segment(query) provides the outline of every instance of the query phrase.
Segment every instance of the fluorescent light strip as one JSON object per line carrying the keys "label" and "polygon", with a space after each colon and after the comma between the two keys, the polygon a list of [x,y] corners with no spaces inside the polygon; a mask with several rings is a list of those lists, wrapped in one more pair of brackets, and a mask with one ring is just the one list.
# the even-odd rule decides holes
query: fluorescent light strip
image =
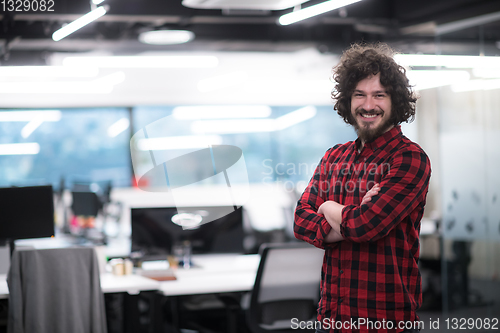
{"label": "fluorescent light strip", "polygon": [[156,138],[140,139],[137,144],[137,148],[142,151],[157,150],[167,150],[188,149],[207,148],[211,145],[218,145],[222,143],[222,138],[217,135],[206,136],[202,135],[196,135],[194,136],[182,136],[164,137]]}
{"label": "fluorescent light strip", "polygon": [[29,93],[34,94],[106,94],[111,93],[115,85],[122,83],[125,79],[125,74],[121,71],[90,81],[66,81],[26,82],[0,82],[0,93],[16,93],[25,94]]}
{"label": "fluorescent light strip", "polygon": [[90,56],[84,57],[80,56],[70,57],[66,57],[63,61],[63,65],[68,66],[95,66],[101,68],[213,68],[218,66],[218,58],[214,56],[189,56],[184,56],[95,56],[97,57]]}
{"label": "fluorescent light strip", "polygon": [[441,35],[473,27],[482,25],[486,24],[500,20],[500,12],[494,12],[487,14],[447,23],[436,26],[435,31],[436,35]]}
{"label": "fluorescent light strip", "polygon": [[270,116],[272,111],[269,106],[261,105],[237,105],[235,106],[227,105],[221,106],[183,106],[174,108],[172,114],[173,118],[181,120],[205,119],[238,118],[266,118]]}
{"label": "fluorescent light strip", "polygon": [[15,110],[17,111],[4,111],[0,112],[0,122],[30,122],[36,120],[48,121],[55,122],[61,120],[61,111],[57,110],[33,110],[21,111]]}
{"label": "fluorescent light strip", "polygon": [[453,92],[465,92],[470,91],[487,90],[500,89],[500,79],[484,80],[480,79],[478,80],[472,80],[465,82],[457,84],[452,85],[451,88]]}
{"label": "fluorescent light strip", "polygon": [[198,134],[209,133],[227,134],[244,133],[271,132],[275,130],[275,119],[243,119],[239,120],[221,120],[199,121],[192,122],[191,131]]}
{"label": "fluorescent light strip", "polygon": [[248,73],[245,71],[238,71],[226,74],[205,79],[199,81],[197,85],[198,90],[203,93],[211,92],[225,88],[229,88],[245,82],[248,80]]}
{"label": "fluorescent light strip", "polygon": [[129,128],[130,124],[130,122],[128,118],[121,118],[110,126],[107,131],[108,136],[111,137],[115,137]]}
{"label": "fluorescent light strip", "polygon": [[313,106],[307,106],[297,110],[280,117],[275,120],[276,124],[276,130],[282,130],[312,118],[316,115],[316,108]]}
{"label": "fluorescent light strip", "polygon": [[399,54],[395,56],[395,60],[400,64],[404,66],[438,67],[453,68],[477,68],[500,69],[500,57],[488,56],[465,56],[443,55],[431,55],[409,54]]}
{"label": "fluorescent light strip", "polygon": [[473,74],[475,77],[486,78],[500,78],[500,68],[495,69],[485,68],[474,68],[473,70]]}
{"label": "fluorescent light strip", "polygon": [[193,40],[195,36],[193,32],[185,30],[157,30],[155,31],[150,31],[144,32],[139,35],[139,41],[146,44],[155,45],[170,45],[186,43]]}
{"label": "fluorescent light strip", "polygon": [[205,133],[230,134],[245,133],[270,132],[282,130],[314,117],[316,113],[316,108],[312,106],[307,106],[275,119],[250,119],[228,120],[219,120],[197,121],[193,122],[191,126],[191,131],[198,134]]}
{"label": "fluorescent light strip", "polygon": [[57,42],[90,23],[101,17],[106,14],[106,10],[103,5],[84,15],[76,20],[66,25],[60,29],[54,32],[52,36],[52,39]]}
{"label": "fluorescent light strip", "polygon": [[22,128],[21,133],[22,137],[26,139],[27,138],[40,126],[44,123],[43,119],[36,119],[31,121]]}
{"label": "fluorescent light strip", "polygon": [[73,78],[88,77],[97,77],[99,70],[97,67],[79,67],[57,66],[0,66],[0,77],[19,77],[42,78],[52,78],[69,77]]}
{"label": "fluorescent light strip", "polygon": [[470,76],[469,72],[464,70],[412,70],[407,72],[407,76],[409,80],[411,85],[415,86],[415,90],[422,90],[444,86],[454,84],[461,82],[465,82],[469,80]]}
{"label": "fluorescent light strip", "polygon": [[294,11],[290,13],[284,15],[279,18],[279,23],[282,25],[288,25],[322,14],[351,4],[362,0],[330,0],[322,3],[311,6],[300,10]]}
{"label": "fluorescent light strip", "polygon": [[105,1],[106,0],[92,0],[92,3],[96,5],[98,5]]}
{"label": "fluorescent light strip", "polygon": [[0,144],[0,155],[35,155],[39,153],[40,149],[40,147],[38,143],[17,143],[13,144]]}

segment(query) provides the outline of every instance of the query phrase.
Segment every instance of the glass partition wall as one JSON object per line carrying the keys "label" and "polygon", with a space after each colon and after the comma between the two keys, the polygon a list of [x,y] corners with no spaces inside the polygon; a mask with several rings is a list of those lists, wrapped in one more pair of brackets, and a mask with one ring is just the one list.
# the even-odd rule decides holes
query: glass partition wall
{"label": "glass partition wall", "polygon": [[[420,124],[424,122],[426,126],[419,126],[420,143],[431,157],[432,175],[426,214],[431,224],[436,223],[437,228],[421,235],[421,265],[424,297],[421,318],[424,324],[424,331],[453,331],[461,328],[473,332],[481,332],[500,328],[500,175],[496,169],[500,161],[500,150],[497,145],[500,139],[500,84],[500,73],[495,61],[500,62],[498,55],[482,55],[486,58],[474,57],[474,64],[468,65],[462,62],[460,70],[467,72],[469,79],[462,82],[419,91],[421,97],[418,103],[417,112]],[[435,70],[442,73],[453,70],[452,66],[444,66]]]}

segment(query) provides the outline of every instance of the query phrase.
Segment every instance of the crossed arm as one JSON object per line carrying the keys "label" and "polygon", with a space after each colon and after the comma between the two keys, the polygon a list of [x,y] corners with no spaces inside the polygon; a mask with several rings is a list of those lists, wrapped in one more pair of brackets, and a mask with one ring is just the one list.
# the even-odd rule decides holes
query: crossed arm
{"label": "crossed arm", "polygon": [[[317,213],[323,215],[332,228],[325,238],[326,243],[338,242],[344,239],[340,232],[340,225],[342,221],[342,210],[345,206],[333,201],[325,201],[318,209]],[[360,206],[369,202],[374,195],[378,194],[380,188],[380,184],[375,184],[364,196],[360,205]]]}

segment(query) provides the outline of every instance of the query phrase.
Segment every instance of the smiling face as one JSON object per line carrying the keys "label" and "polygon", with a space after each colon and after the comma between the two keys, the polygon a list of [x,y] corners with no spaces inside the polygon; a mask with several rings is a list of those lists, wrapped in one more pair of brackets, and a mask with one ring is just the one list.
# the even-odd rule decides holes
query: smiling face
{"label": "smiling face", "polygon": [[391,98],[386,89],[380,82],[380,72],[379,74],[370,76],[360,81],[355,88],[351,98],[351,111],[354,121],[354,127],[363,144],[376,138],[394,127],[392,120],[391,121],[392,105]]}

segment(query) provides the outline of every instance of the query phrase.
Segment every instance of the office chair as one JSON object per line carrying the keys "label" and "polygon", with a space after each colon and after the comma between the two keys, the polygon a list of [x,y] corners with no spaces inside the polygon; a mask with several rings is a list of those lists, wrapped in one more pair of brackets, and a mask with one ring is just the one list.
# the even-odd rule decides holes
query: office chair
{"label": "office chair", "polygon": [[94,248],[74,248],[15,250],[13,254],[7,281],[9,288],[9,306],[8,333],[107,333],[104,299],[100,284],[98,264]]}
{"label": "office chair", "polygon": [[300,321],[315,321],[317,305],[319,300],[319,292],[324,251],[305,243],[289,243],[273,244],[262,244],[260,250],[261,260],[259,265],[253,290],[251,294],[249,307],[246,312],[248,325],[252,333],[278,332],[287,333],[296,333],[298,329],[292,329],[292,318],[296,318]]}

